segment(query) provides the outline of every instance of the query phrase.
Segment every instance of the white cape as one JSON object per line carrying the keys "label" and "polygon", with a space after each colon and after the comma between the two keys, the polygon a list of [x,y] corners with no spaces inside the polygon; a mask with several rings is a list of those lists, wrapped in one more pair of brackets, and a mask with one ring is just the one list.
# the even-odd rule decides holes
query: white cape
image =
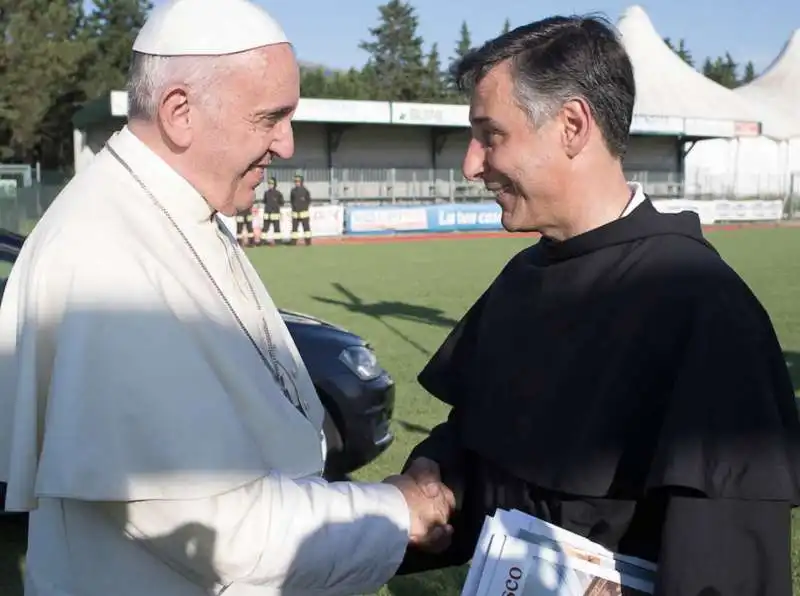
{"label": "white cape", "polygon": [[[258,355],[172,225],[109,152],[104,149],[86,171],[75,178],[46,213],[27,241],[8,281],[0,314],[0,479],[8,483],[7,510],[32,510],[40,497],[117,501],[200,498],[220,494],[276,471],[295,478],[318,474],[324,465],[320,436],[324,412],[312,383],[280,315],[248,261],[245,269],[266,312],[282,365],[307,413],[305,417],[284,397]],[[234,250],[230,233],[221,234],[207,204],[185,180],[151,153],[126,129],[108,142],[132,167],[180,226],[255,338],[260,339],[259,314],[234,276],[224,250]]]}

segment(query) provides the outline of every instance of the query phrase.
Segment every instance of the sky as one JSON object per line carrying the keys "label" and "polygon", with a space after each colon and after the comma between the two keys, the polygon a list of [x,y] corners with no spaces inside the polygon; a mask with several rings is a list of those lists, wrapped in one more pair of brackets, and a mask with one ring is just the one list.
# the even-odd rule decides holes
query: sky
{"label": "sky", "polygon": [[[698,64],[708,56],[716,57],[728,50],[740,65],[752,59],[758,72],[765,69],[776,57],[794,30],[800,28],[800,0],[652,0],[640,2],[662,37],[683,38]],[[380,0],[257,0],[283,25],[301,60],[336,68],[362,67],[368,56],[358,48],[359,41],[369,38],[368,30],[377,23]],[[427,45],[437,42],[444,61],[452,56],[461,22],[466,19],[476,45],[498,34],[506,17],[514,27],[555,14],[601,12],[614,21],[634,0],[560,0],[411,0],[419,18],[419,31]]]}

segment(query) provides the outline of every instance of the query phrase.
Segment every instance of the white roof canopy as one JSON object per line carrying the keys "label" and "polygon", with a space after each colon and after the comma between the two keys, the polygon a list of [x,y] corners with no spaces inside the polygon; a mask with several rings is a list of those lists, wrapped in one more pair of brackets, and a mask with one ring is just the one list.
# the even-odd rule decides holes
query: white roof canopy
{"label": "white roof canopy", "polygon": [[756,102],[765,107],[765,115],[763,119],[763,134],[775,138],[783,138],[800,137],[800,29],[796,29],[775,61],[756,79],[748,84],[733,90],[736,94],[749,100]]}
{"label": "white roof canopy", "polygon": [[[733,131],[737,124],[755,123],[761,120],[759,110],[749,101],[707,78],[686,63],[670,49],[655,29],[649,17],[641,6],[632,6],[625,10],[616,25],[633,65],[636,84],[636,102],[633,114],[637,116],[684,118],[686,125],[685,135],[690,136],[733,136],[733,134],[722,134],[704,133],[700,130],[710,131],[716,127],[709,125],[714,121],[725,121],[728,125],[719,128]],[[750,135],[757,134],[756,127],[750,125]]]}

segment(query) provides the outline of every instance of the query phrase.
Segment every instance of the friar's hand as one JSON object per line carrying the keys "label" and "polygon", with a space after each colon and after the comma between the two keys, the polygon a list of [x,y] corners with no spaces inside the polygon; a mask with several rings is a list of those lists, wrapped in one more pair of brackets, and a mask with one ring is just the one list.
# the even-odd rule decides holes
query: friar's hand
{"label": "friar's hand", "polygon": [[[410,466],[405,470],[404,474],[412,477],[417,483],[425,495],[431,498],[435,498],[440,495],[441,491],[445,491],[445,497],[450,504],[451,512],[455,505],[455,501],[452,491],[442,482],[439,464],[434,460],[424,457],[418,457],[412,461]],[[419,547],[431,552],[441,552],[449,546],[451,540],[452,528],[449,524],[445,526],[438,526],[433,529],[426,542]]]}
{"label": "friar's hand", "polygon": [[411,522],[409,544],[431,552],[439,552],[445,549],[449,544],[453,530],[448,521],[455,507],[455,499],[451,490],[439,482],[436,486],[430,485],[424,488],[409,474],[391,476],[384,481],[395,486],[401,491],[407,502],[411,515]]}
{"label": "friar's hand", "polygon": [[413,460],[411,464],[404,473],[415,479],[427,496],[435,497],[438,493],[442,484],[440,469],[438,463],[426,457],[419,457]]}

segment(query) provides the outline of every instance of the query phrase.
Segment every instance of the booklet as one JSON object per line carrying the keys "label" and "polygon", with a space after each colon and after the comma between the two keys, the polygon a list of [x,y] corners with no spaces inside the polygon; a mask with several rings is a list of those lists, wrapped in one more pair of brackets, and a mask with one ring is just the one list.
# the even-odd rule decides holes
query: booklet
{"label": "booklet", "polygon": [[486,518],[462,591],[462,596],[507,595],[582,595],[605,596],[618,595],[633,596],[652,594],[656,568],[654,563],[640,559],[617,554],[592,541],[517,510],[498,510],[495,515]]}

